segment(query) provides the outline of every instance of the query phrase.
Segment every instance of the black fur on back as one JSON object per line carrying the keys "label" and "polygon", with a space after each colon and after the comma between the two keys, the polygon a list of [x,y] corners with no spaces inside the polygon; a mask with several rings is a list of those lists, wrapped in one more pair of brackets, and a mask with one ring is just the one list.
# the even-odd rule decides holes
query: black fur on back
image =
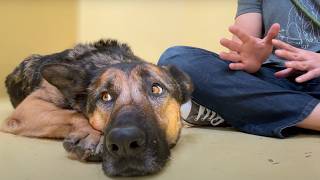
{"label": "black fur on back", "polygon": [[70,64],[83,69],[90,73],[95,74],[97,70],[109,65],[121,63],[141,62],[142,61],[139,57],[135,56],[128,45],[119,42],[111,39],[101,40],[93,43],[84,44],[80,44],[76,45],[73,49],[68,49],[64,51],[57,53],[43,56],[39,55],[33,55],[27,58],[16,67],[12,73],[8,75],[5,82],[8,94],[9,94],[12,105],[15,107],[20,103],[31,93],[38,88],[42,80],[41,73],[41,67],[48,64],[55,63],[59,63]]}

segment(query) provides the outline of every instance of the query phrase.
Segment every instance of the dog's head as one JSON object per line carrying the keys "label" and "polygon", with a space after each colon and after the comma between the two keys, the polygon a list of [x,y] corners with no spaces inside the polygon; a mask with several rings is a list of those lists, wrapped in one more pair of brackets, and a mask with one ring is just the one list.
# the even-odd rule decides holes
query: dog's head
{"label": "dog's head", "polygon": [[[179,138],[181,128],[180,111],[180,105],[188,100],[192,91],[192,85],[189,77],[185,74],[173,66],[160,67],[143,61],[133,60],[114,64],[110,64],[96,68],[93,73],[91,69],[81,68],[77,65],[62,63],[56,63],[45,66],[42,72],[44,78],[59,89],[65,96],[72,97],[75,105],[84,111],[92,127],[104,133],[103,160],[103,170],[107,175],[116,176],[128,176],[143,175],[157,172],[162,168],[169,157],[170,153],[170,148],[176,144]],[[133,55],[127,58],[135,58]]]}

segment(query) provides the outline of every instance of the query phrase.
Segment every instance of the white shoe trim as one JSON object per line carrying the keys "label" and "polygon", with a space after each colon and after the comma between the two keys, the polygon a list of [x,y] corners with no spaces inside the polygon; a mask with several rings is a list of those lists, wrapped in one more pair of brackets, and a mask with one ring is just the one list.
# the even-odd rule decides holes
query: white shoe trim
{"label": "white shoe trim", "polygon": [[200,105],[198,113],[196,118],[195,121],[198,121],[200,119],[201,115],[203,115],[206,108],[205,107]]}

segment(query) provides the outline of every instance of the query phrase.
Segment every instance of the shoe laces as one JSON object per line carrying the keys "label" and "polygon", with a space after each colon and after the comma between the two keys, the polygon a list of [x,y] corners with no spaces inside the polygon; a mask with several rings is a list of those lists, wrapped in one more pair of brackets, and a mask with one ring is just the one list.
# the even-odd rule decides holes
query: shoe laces
{"label": "shoe laces", "polygon": [[224,119],[216,113],[216,112],[209,109],[205,107],[200,105],[198,113],[196,119],[195,117],[195,121],[201,120],[202,121],[210,121],[210,123],[214,126],[216,126],[224,122]]}

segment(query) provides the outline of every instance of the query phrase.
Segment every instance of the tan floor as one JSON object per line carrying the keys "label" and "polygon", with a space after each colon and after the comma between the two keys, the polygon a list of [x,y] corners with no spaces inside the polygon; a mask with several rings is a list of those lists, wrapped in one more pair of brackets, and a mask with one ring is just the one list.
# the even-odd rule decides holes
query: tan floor
{"label": "tan floor", "polygon": [[[174,148],[171,160],[163,171],[156,175],[136,179],[157,179],[168,180],[172,179],[185,180],[190,179],[209,180],[233,180],[237,179],[250,180],[320,180],[320,135],[300,135],[296,137],[283,140],[262,137],[245,134],[226,129],[211,129],[185,128],[183,132],[181,139],[178,145]],[[60,142],[51,140],[43,140],[20,137],[7,134],[0,133],[0,179],[5,180],[55,180],[62,179],[84,180],[109,179],[102,172],[100,164],[88,164],[69,159]],[[6,101],[0,101],[0,119],[2,120],[10,113],[11,109],[10,104]]]}

